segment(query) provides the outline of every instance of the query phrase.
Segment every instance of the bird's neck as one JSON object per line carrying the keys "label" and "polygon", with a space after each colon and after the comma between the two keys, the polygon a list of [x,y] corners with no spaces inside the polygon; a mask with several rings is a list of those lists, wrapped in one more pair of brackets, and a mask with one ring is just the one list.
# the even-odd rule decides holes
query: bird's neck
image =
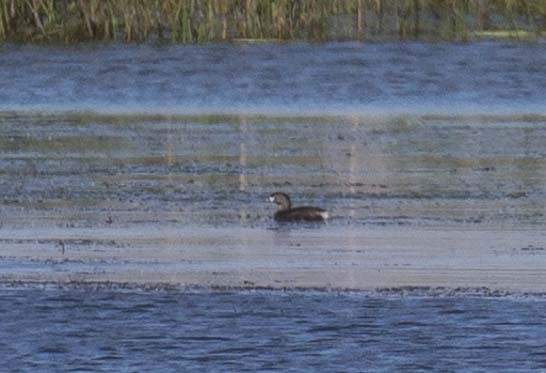
{"label": "bird's neck", "polygon": [[288,201],[286,201],[284,202],[278,206],[277,211],[283,211],[290,210],[291,206],[290,202]]}

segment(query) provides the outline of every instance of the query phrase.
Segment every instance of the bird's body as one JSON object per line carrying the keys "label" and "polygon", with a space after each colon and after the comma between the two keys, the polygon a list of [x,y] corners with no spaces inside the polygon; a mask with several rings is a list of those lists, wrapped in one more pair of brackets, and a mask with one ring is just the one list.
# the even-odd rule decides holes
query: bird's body
{"label": "bird's body", "polygon": [[310,206],[304,206],[292,208],[291,205],[290,199],[286,193],[276,192],[269,197],[270,202],[274,202],[279,206],[274,215],[274,219],[280,222],[303,221],[310,221],[321,222],[326,220],[329,216],[328,212],[321,208]]}

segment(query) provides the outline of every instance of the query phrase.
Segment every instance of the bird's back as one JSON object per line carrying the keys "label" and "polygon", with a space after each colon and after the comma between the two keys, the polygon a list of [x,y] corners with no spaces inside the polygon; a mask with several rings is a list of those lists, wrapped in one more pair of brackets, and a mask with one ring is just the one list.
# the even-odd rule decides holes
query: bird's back
{"label": "bird's back", "polygon": [[280,221],[323,221],[328,218],[328,213],[323,209],[315,207],[307,206],[299,207],[287,210],[283,210],[276,212],[274,216],[275,220]]}

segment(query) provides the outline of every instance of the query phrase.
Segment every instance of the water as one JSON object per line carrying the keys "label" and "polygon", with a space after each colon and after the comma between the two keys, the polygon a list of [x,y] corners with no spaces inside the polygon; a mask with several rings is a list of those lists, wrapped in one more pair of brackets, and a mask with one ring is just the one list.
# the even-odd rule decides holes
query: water
{"label": "water", "polygon": [[77,47],[4,46],[0,65],[0,81],[5,82],[0,93],[0,167],[3,176],[0,185],[3,201],[2,223],[9,226],[95,226],[106,221],[122,224],[145,221],[202,226],[206,224],[265,225],[272,208],[260,202],[273,191],[281,189],[291,194],[295,202],[324,205],[342,224],[444,224],[476,222],[512,227],[519,225],[544,226],[545,138],[546,60],[543,43],[399,43],[385,44],[364,43],[296,44],[285,45],[129,46],[92,45]]}
{"label": "water", "polygon": [[477,120],[437,119],[361,119],[350,121],[343,119],[280,119],[180,118],[172,120],[127,119],[120,122],[109,117],[91,117],[24,115],[6,113],[1,119],[2,172],[4,176],[1,188],[5,207],[4,224],[75,225],[86,226],[102,224],[110,215],[114,223],[125,224],[136,221],[161,221],[178,224],[267,224],[273,207],[263,203],[271,191],[282,190],[289,192],[295,203],[318,204],[331,210],[336,221],[349,224],[382,223],[423,223],[438,224],[475,221],[497,225],[544,225],[546,129],[542,120],[521,118],[491,123]]}
{"label": "water", "polygon": [[526,300],[479,298],[450,298],[378,297],[347,293],[285,292],[126,292],[70,290],[2,290],[0,300],[2,321],[0,349],[4,351],[3,368],[9,371],[20,370],[56,371],[61,370],[104,372],[109,371],[221,371],[342,371],[346,372],[407,370],[495,370],[528,371],[546,368],[544,299]]}
{"label": "water", "polygon": [[[408,370],[427,369],[544,370],[541,311],[546,281],[545,217],[546,205],[546,56],[544,43],[483,43],[364,43],[172,46],[92,45],[61,47],[3,45],[0,50],[0,225],[1,341],[2,356],[9,356],[8,370],[134,371],[203,368],[214,370]],[[264,200],[278,189],[290,193],[295,204],[324,206],[334,218],[326,225],[282,226],[271,221],[274,208]]]}
{"label": "water", "polygon": [[493,109],[504,113],[544,111],[546,76],[546,60],[543,43],[507,43],[489,42],[462,44],[451,43],[347,43],[314,44],[299,43],[254,45],[242,44],[226,44],[195,46],[103,45],[89,45],[74,47],[3,46],[0,62],[0,81],[5,83],[0,94],[1,108],[34,108],[68,110],[88,109],[93,111],[173,113],[218,113],[311,114],[315,113],[374,114],[418,112],[429,114],[440,110],[447,114],[476,112],[490,114]]}

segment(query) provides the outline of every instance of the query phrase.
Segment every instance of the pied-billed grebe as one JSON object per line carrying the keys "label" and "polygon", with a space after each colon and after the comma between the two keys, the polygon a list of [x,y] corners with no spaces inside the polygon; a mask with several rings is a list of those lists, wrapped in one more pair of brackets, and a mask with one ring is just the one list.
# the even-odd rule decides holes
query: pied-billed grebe
{"label": "pied-billed grebe", "polygon": [[292,221],[325,221],[329,216],[328,212],[323,209],[309,206],[305,206],[292,208],[290,199],[288,195],[280,192],[277,192],[270,195],[269,201],[275,203],[279,206],[274,215],[274,220],[283,222]]}

